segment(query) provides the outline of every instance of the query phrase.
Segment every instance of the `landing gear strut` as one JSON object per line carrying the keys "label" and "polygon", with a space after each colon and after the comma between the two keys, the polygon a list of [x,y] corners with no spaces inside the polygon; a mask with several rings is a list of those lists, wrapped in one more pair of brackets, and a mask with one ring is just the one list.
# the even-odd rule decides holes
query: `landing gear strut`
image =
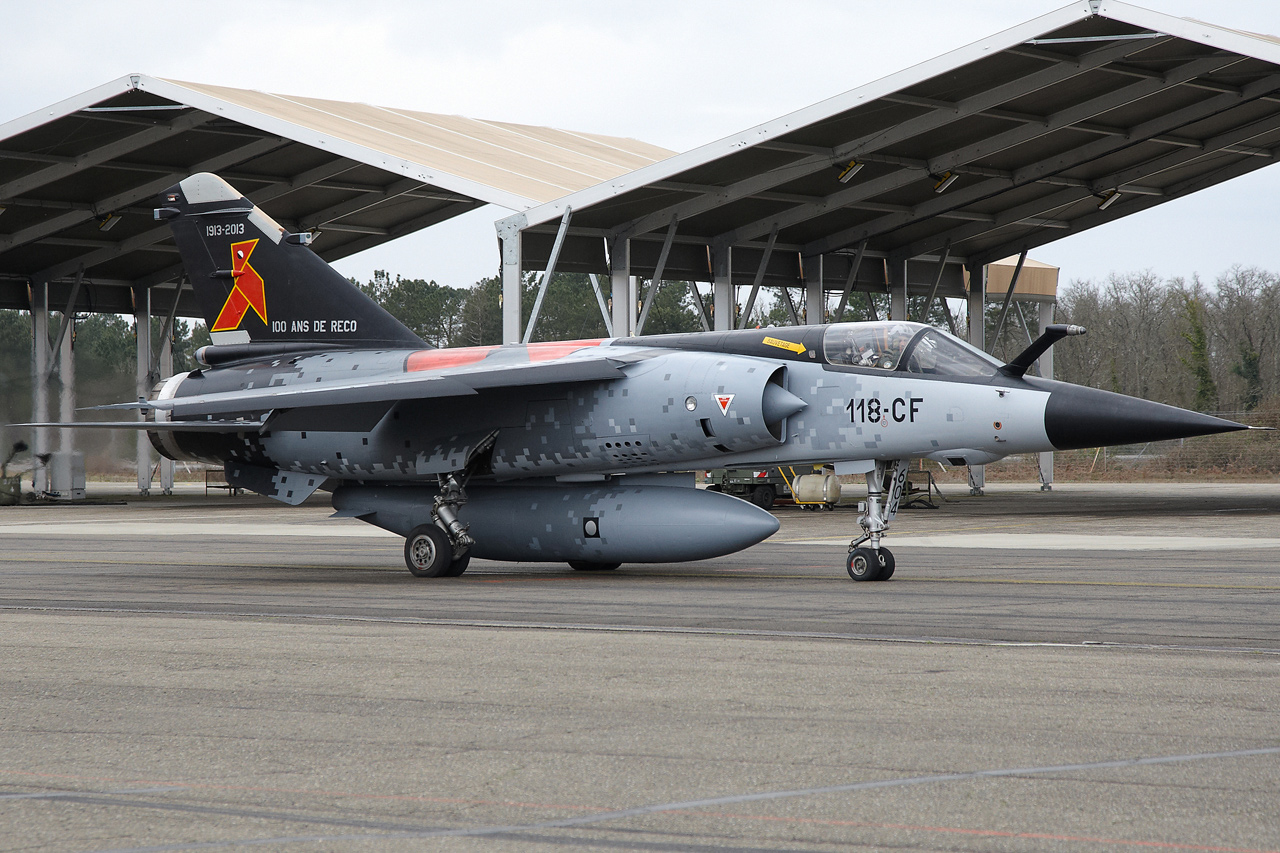
{"label": "landing gear strut", "polygon": [[867,473],[868,500],[860,506],[861,515],[858,520],[864,535],[850,543],[846,569],[854,581],[875,581],[888,580],[894,572],[895,561],[891,552],[881,546],[881,539],[897,512],[908,472],[908,463],[904,460],[893,460],[886,462],[876,462],[874,470]]}
{"label": "landing gear strut", "polygon": [[406,539],[404,552],[406,564],[413,575],[428,578],[461,576],[467,569],[470,558],[469,550],[474,543],[468,532],[468,527],[458,519],[458,509],[468,501],[463,488],[495,442],[497,435],[496,431],[477,445],[470,455],[459,480],[452,475],[438,475],[439,493],[433,500],[429,523],[419,525],[412,529]]}

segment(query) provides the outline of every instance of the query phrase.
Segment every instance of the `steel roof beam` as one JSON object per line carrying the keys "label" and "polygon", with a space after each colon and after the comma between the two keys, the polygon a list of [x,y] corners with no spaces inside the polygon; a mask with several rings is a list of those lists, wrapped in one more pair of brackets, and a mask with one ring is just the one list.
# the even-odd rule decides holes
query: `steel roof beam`
{"label": "steel roof beam", "polygon": [[[1008,53],[1024,57],[1046,61],[1053,59],[1066,59],[1066,55],[1055,52],[1024,45],[1007,49]],[[1118,62],[1107,65],[1103,70],[1110,73],[1141,78],[1150,78],[1159,76],[1160,72],[1152,71]],[[1218,93],[1240,93],[1240,87],[1234,87],[1229,84],[1221,84],[1210,81],[1196,80],[1185,85]],[[1265,101],[1280,102],[1280,98],[1266,96]]]}
{"label": "steel roof beam", "polygon": [[1053,65],[957,102],[954,109],[935,110],[881,131],[869,134],[832,149],[830,154],[810,154],[793,163],[721,188],[713,194],[671,205],[619,226],[614,232],[619,236],[634,236],[667,225],[672,215],[685,219],[830,167],[835,161],[884,148],[1000,105],[1101,67],[1110,62],[1151,48],[1167,40],[1159,40],[1136,45],[1118,42],[1077,57],[1058,58]]}
{"label": "steel roof beam", "polygon": [[[182,107],[181,110],[194,110],[207,113],[209,120],[189,129],[188,132],[200,134],[212,134],[221,136],[248,137],[256,138],[262,136],[262,132],[254,128],[247,127],[238,123],[229,123],[220,120],[219,116],[191,107]],[[156,125],[156,120],[152,118],[132,117],[117,115],[92,114],[85,115],[86,110],[81,110],[76,117],[124,125],[148,127]],[[177,112],[178,108],[171,110]]]}
{"label": "steel roof beam", "polygon": [[[610,238],[612,233],[609,229],[584,226],[572,226],[568,237]],[[710,247],[712,243],[705,237],[682,234],[677,234],[674,238],[674,243],[682,245],[692,245],[702,247]],[[786,243],[779,241],[775,246],[776,251],[798,252],[802,247],[799,243]],[[665,236],[651,233],[632,239],[651,244],[659,244]],[[763,249],[766,245],[765,241],[746,241],[736,244],[735,248],[758,248]],[[534,233],[544,234],[555,233],[540,229]]]}
{"label": "steel roof beam", "polygon": [[[841,209],[861,209],[891,213],[909,214],[912,209],[906,206],[872,202],[870,198],[920,181],[928,169],[924,161],[915,161],[912,165],[886,176],[840,190],[826,197],[771,216],[765,217],[711,238],[731,246],[769,232],[773,227],[786,228]],[[953,210],[939,215],[948,218],[990,220],[992,215]],[[1012,181],[1014,173],[995,170],[969,170],[959,166],[960,173],[984,174]],[[905,158],[885,158],[869,157],[867,162],[894,160],[905,165]]]}
{"label": "steel roof beam", "polygon": [[70,156],[54,155],[32,152],[26,152],[7,149],[0,149],[0,159],[11,159],[52,164],[66,164],[73,163],[76,158]]}
{"label": "steel roof beam", "polygon": [[55,164],[0,185],[0,199],[16,196],[113,159],[123,154],[138,150],[212,119],[208,113],[192,113],[183,115],[164,125],[154,125],[124,138],[98,147],[74,158],[71,162]]}
{"label": "steel roof beam", "polygon": [[[918,161],[883,155],[863,155],[866,161],[905,166],[932,174],[948,172],[969,173],[1007,180],[1013,179],[1013,173],[970,166],[967,162],[974,157],[992,154],[1075,124],[1088,116],[1100,114],[1148,96],[1172,84],[1180,84],[1200,73],[1219,67],[1225,62],[1222,56],[1217,55],[1185,63],[1164,75],[1155,75],[1140,82],[1048,116],[1029,116],[1017,119],[1022,126],[928,161]],[[841,208],[857,206],[855,202],[908,185],[920,179],[919,175],[899,172],[881,179],[833,193],[820,201],[801,206],[781,214],[763,218],[715,237],[730,245],[742,239],[752,239],[776,227],[789,227]],[[960,102],[951,103],[912,96],[901,100],[916,106],[930,106],[942,112],[957,111]],[[1128,138],[1129,131],[1116,130],[1113,135],[1117,138]]]}
{"label": "steel roof beam", "polygon": [[[59,237],[55,236],[41,240],[41,245],[75,247],[82,248],[103,249],[112,247],[116,244],[108,240],[99,239]],[[176,246],[164,246],[155,245],[142,248],[146,251],[171,252],[177,252]]]}
{"label": "steel roof beam", "polygon": [[[1051,119],[1047,116],[1001,109],[983,111],[978,115],[1024,124],[1043,125]],[[1072,124],[1072,129],[1103,135],[1118,136],[1125,136],[1128,131],[1124,128],[1086,121]],[[953,108],[954,103],[931,99],[891,95],[882,99],[891,102],[899,102],[923,106],[925,101],[939,109]],[[1199,144],[1195,139],[1170,135],[1154,136],[1150,141],[1172,146],[1195,147]],[[890,158],[879,158],[875,155],[866,155],[860,158],[868,162],[888,162]],[[1258,157],[1257,151],[1242,148],[1239,153],[1247,153]],[[1181,84],[1191,88],[1196,88],[1193,81]],[[1233,87],[1217,87],[1228,89],[1238,95],[1238,90]],[[978,174],[978,170],[968,167],[971,172]],[[1156,77],[1155,73],[1144,76]],[[771,147],[767,142],[763,147]]]}
{"label": "steel roof beam", "polygon": [[1246,86],[1242,94],[1217,95],[1171,113],[1165,114],[1133,127],[1125,138],[1105,137],[1021,168],[1015,172],[1012,180],[991,179],[978,184],[949,192],[916,206],[910,214],[895,214],[833,234],[809,244],[805,249],[806,255],[826,252],[886,233],[912,221],[934,216],[992,196],[1011,188],[1027,184],[1133,145],[1263,96],[1280,88],[1280,75],[1271,75]]}
{"label": "steel roof beam", "polygon": [[[457,205],[451,207],[440,209],[398,224],[389,229],[386,236],[369,236],[347,243],[329,252],[321,248],[316,251],[325,261],[332,262],[433,225],[458,215]],[[467,209],[460,212],[484,206],[487,202],[477,199],[469,199]]]}
{"label": "steel roof beam", "polygon": [[132,282],[127,282],[131,286],[135,286],[145,289],[151,289],[163,283],[177,280],[185,271],[184,265],[180,262],[150,274]]}
{"label": "steel roof beam", "polygon": [[41,240],[62,230],[73,227],[96,216],[114,212],[151,198],[194,172],[218,170],[223,167],[265,154],[287,143],[283,138],[267,137],[196,164],[191,169],[178,172],[170,170],[162,177],[113,196],[101,199],[84,208],[79,208],[4,236],[0,237],[0,254],[21,245]]}
{"label": "steel roof beam", "polygon": [[[1126,203],[1113,205],[1105,211],[1098,211],[1075,220],[1071,224],[1071,233],[1079,233],[1146,209],[1167,200],[1179,198],[1264,167],[1269,164],[1257,158],[1245,158],[1230,166],[1207,175],[1199,176],[1169,187],[1164,198],[1137,197]],[[1009,255],[1009,246],[1025,244],[1033,248],[1050,240],[1033,240],[1025,236],[987,250],[972,260],[976,264],[990,262]],[[1270,150],[1273,158],[1280,157],[1280,146]],[[1060,239],[1061,235],[1055,235],[1052,239]]]}
{"label": "steel roof beam", "polygon": [[[1139,165],[1097,179],[1093,184],[1068,190],[1009,209],[997,216],[989,228],[976,225],[962,226],[910,244],[899,251],[910,254],[932,250],[949,238],[953,243],[975,238],[1002,228],[1020,224],[1037,225],[1039,217],[1070,204],[1076,203],[1106,189],[1118,188],[1123,195],[1151,195],[1151,193],[1134,193],[1128,187],[1128,180],[1144,178],[1191,163],[1200,158],[1219,153],[1228,153],[1235,144],[1280,130],[1280,118],[1273,116],[1220,134],[1205,141],[1202,150],[1182,150],[1168,153]],[[1169,199],[1168,190],[1160,190],[1157,202]],[[1061,226],[1074,231],[1073,222],[1064,222]]]}
{"label": "steel roof beam", "polygon": [[299,220],[299,230],[308,230],[318,227],[334,227],[331,223],[335,220],[358,213],[388,200],[405,194],[424,185],[419,181],[412,179],[401,179],[384,188],[377,195],[365,194],[306,216]]}
{"label": "steel roof beam", "polygon": [[[14,208],[28,208],[62,210],[96,211],[97,205],[93,203],[25,197],[6,201],[4,206]],[[119,213],[133,213],[151,215],[151,207],[121,207],[113,211]]]}
{"label": "steel roof beam", "polygon": [[[322,230],[343,233],[349,233],[366,235],[389,236],[390,232],[389,229],[377,227],[346,224],[334,223],[329,223],[324,226]],[[300,227],[290,228],[291,231],[306,230]]]}
{"label": "steel roof beam", "polygon": [[[1059,111],[1049,116],[1043,125],[1029,125],[1004,132],[948,153],[929,161],[930,172],[940,174],[980,157],[992,155],[1112,110],[1141,100],[1173,86],[1180,85],[1198,76],[1243,61],[1242,57],[1216,54],[1198,59],[1180,65],[1156,79],[1145,79]],[[1233,92],[1225,97],[1237,102],[1241,97],[1240,92]]]}

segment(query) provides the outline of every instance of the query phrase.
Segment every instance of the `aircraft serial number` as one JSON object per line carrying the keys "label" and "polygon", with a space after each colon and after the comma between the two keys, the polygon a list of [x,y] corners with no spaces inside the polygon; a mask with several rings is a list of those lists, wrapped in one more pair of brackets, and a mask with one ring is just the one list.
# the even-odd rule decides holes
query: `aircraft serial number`
{"label": "aircraft serial number", "polygon": [[883,403],[878,398],[851,399],[846,407],[850,414],[850,423],[886,423],[890,419],[898,423],[908,422],[914,423],[919,412],[923,399],[914,397],[898,398]]}
{"label": "aircraft serial number", "polygon": [[206,226],[206,232],[207,236],[212,237],[235,235],[243,235],[245,232],[245,223],[232,223],[220,225],[210,225]]}

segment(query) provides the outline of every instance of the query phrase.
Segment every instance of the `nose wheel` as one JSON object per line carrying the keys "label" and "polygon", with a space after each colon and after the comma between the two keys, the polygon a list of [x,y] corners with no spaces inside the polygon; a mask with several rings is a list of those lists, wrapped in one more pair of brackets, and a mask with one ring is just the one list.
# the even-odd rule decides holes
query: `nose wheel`
{"label": "nose wheel", "polygon": [[887,580],[893,575],[895,567],[895,561],[891,552],[885,548],[876,549],[859,547],[851,550],[847,560],[847,571],[852,580],[859,581],[882,581]]}
{"label": "nose wheel", "polygon": [[849,575],[854,581],[877,581],[889,579],[894,574],[895,562],[892,553],[880,545],[881,539],[898,510],[907,475],[908,464],[906,460],[894,460],[887,462],[876,462],[874,470],[867,473],[868,500],[860,506],[861,513],[858,520],[863,535],[850,543],[846,567]]}

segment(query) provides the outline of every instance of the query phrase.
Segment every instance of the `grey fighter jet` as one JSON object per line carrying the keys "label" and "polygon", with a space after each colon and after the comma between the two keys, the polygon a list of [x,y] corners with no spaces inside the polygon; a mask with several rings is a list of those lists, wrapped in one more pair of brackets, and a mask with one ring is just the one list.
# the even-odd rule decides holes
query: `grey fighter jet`
{"label": "grey fighter jet", "polygon": [[565,562],[577,570],[612,569],[624,562],[672,562],[716,557],[754,545],[778,530],[776,518],[745,500],[694,488],[689,470],[834,462],[838,473],[865,474],[869,491],[845,567],[855,581],[887,580],[895,561],[882,542],[902,492],[909,460],[923,457],[952,465],[988,464],[1010,454],[1159,440],[1245,429],[1241,424],[1125,396],[1024,375],[1057,338],[1084,333],[1078,326],[1055,326],[1007,365],[941,331],[921,324],[891,321],[453,349],[432,349],[313,253],[306,234],[289,233],[218,176],[197,173],[163,193],[156,217],[169,223],[214,342],[196,355],[203,367],[162,381],[148,399],[113,407],[142,409],[145,421],[99,422],[95,426],[146,429],[158,451],[168,458],[222,463],[231,483],[296,506],[324,486],[338,512],[405,536],[405,563],[417,577],[460,576],[472,557],[508,561]]}

